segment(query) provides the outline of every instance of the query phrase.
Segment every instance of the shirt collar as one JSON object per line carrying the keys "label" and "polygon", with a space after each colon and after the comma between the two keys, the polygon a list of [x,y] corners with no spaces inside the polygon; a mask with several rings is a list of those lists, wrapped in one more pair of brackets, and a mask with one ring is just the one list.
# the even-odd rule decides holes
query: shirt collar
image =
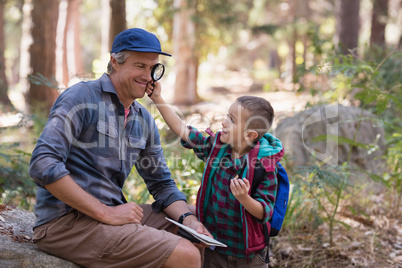
{"label": "shirt collar", "polygon": [[246,159],[246,155],[244,155],[238,158],[234,159],[232,159],[232,149],[230,146],[226,152],[225,151],[224,157],[225,157],[229,160],[228,167],[233,167],[236,171],[240,169],[245,165]]}
{"label": "shirt collar", "polygon": [[[108,74],[106,73],[104,73],[101,77],[100,79],[102,87],[102,91],[114,94],[117,96],[118,96],[116,91],[114,87]],[[130,109],[133,112],[139,112],[139,104],[136,100],[131,104]]]}

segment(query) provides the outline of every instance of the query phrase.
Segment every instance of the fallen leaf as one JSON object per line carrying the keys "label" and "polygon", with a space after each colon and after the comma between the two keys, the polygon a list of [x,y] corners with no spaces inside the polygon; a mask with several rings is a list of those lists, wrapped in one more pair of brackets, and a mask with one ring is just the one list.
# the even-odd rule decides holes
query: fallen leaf
{"label": "fallen leaf", "polygon": [[401,263],[402,261],[402,256],[398,256],[394,258],[393,257],[393,261],[397,263]]}
{"label": "fallen leaf", "polygon": [[358,241],[355,241],[351,243],[349,247],[349,249],[355,249],[360,247],[363,243]]}

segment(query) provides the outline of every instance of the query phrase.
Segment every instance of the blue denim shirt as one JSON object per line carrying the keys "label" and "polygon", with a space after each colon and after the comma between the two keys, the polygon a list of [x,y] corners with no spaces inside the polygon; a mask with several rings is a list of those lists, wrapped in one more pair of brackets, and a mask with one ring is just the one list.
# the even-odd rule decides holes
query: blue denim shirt
{"label": "blue denim shirt", "polygon": [[159,133],[154,120],[150,113],[136,101],[131,105],[129,114],[125,125],[124,108],[119,99],[108,75],[104,74],[100,79],[87,82],[81,82],[64,91],[56,101],[51,111],[46,125],[33,152],[31,160],[29,174],[36,181],[37,189],[35,212],[38,226],[69,212],[72,208],[53,196],[53,195],[43,187],[69,174],[79,186],[108,206],[115,206],[127,202],[122,193],[123,184],[135,164],[137,172],[141,175],[154,199],[153,209],[158,212],[177,200],[186,200],[184,194],[179,191],[172,179],[161,148]]}

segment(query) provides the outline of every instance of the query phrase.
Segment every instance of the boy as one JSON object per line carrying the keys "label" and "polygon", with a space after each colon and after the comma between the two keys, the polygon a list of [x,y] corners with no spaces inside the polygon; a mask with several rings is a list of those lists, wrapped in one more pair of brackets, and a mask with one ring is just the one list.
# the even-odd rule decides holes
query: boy
{"label": "boy", "polygon": [[[161,87],[158,82],[153,86],[149,84],[146,92],[157,106],[164,119],[173,132],[182,139],[182,145],[193,150],[199,158],[206,162],[205,168],[200,188],[197,196],[196,213],[199,219],[215,238],[228,246],[227,248],[205,249],[204,267],[253,267],[268,267],[263,258],[266,248],[263,225],[267,223],[272,215],[277,188],[277,182],[275,170],[276,163],[280,160],[284,153],[281,142],[273,136],[267,133],[272,124],[274,112],[269,102],[262,98],[250,96],[244,96],[237,99],[230,107],[227,117],[222,123],[222,130],[215,135],[211,132],[209,137],[204,137],[194,128],[186,125],[166,103],[161,96]],[[263,178],[259,178],[260,183],[255,187],[252,183],[254,174],[257,169],[264,169]]]}

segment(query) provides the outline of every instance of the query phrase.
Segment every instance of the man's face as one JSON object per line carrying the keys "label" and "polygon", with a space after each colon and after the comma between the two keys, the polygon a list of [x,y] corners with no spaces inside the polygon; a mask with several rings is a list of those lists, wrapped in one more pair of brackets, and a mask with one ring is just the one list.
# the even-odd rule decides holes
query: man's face
{"label": "man's face", "polygon": [[159,53],[147,53],[141,52],[129,51],[129,56],[123,64],[118,64],[115,59],[112,59],[112,63],[115,70],[111,75],[111,78],[117,93],[123,105],[125,102],[132,103],[135,99],[144,97],[145,92],[146,88],[148,82],[152,80],[151,75],[151,70],[154,65],[158,63]]}

